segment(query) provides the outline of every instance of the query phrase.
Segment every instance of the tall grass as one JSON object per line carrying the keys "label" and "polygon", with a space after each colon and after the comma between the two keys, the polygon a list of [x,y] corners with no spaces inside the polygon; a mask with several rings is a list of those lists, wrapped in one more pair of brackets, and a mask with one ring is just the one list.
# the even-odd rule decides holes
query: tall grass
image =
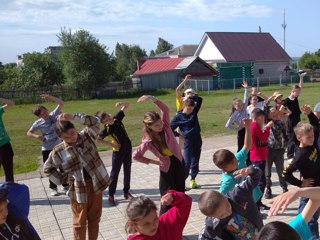
{"label": "tall grass", "polygon": [[[26,132],[37,118],[30,112],[34,104],[25,104],[23,105],[18,105],[8,110],[3,116],[3,120],[11,140],[15,154],[14,159],[14,170],[15,174],[29,172],[37,169],[41,154],[40,142],[26,136]],[[233,97],[243,98],[243,89],[237,89],[236,91],[230,90],[223,90],[213,91],[209,94],[202,92],[199,93],[203,100],[202,108],[199,113],[199,119],[202,131],[202,136],[207,137],[219,134],[233,134],[233,132],[228,130],[224,127],[231,110],[231,101]],[[130,105],[126,112],[126,116],[124,120],[124,124],[131,139],[134,147],[141,142],[141,134],[143,125],[142,120],[145,112],[151,110],[156,110],[155,106],[152,102],[137,103],[137,96],[132,96],[128,98],[121,98],[121,101],[128,101]],[[66,102],[63,111],[72,113],[79,112],[84,112],[88,114],[94,114],[98,111],[105,111],[114,114],[118,111],[113,105],[118,101],[115,99],[107,99],[103,100],[70,101]],[[313,107],[316,103],[320,101],[319,93],[320,87],[320,83],[306,83],[299,99],[300,105],[305,104],[309,104]],[[171,116],[175,115],[175,94],[174,90],[163,90],[150,93],[156,96],[169,106],[171,111]],[[281,87],[275,86],[270,87],[264,87],[260,89],[264,95],[270,96],[274,91],[281,91],[286,97],[290,91],[290,86],[285,86]],[[56,105],[50,102],[41,103],[39,98],[39,103],[43,104],[51,111]],[[108,150],[107,147],[98,144],[99,150]],[[3,175],[3,170],[1,170],[0,175]],[[306,120],[305,115],[302,120]]]}

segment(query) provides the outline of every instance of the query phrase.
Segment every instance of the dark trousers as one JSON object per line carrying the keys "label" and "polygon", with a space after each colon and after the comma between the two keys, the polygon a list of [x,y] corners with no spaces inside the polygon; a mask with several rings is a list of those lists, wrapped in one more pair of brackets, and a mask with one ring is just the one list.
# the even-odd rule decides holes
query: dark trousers
{"label": "dark trousers", "polygon": [[287,156],[288,160],[289,158],[293,158],[294,154],[295,148],[298,144],[298,141],[295,135],[294,130],[293,130],[296,125],[296,123],[293,123],[289,118],[288,123],[287,131],[288,139]]}
{"label": "dark trousers", "polygon": [[190,170],[191,168],[191,179],[195,179],[199,171],[199,162],[201,153],[202,141],[201,137],[200,135],[190,139],[185,139],[184,146],[184,151],[185,171],[185,179],[188,178]]}
{"label": "dark trousers", "polygon": [[2,165],[4,169],[5,176],[5,180],[8,182],[14,182],[13,165],[13,159],[14,153],[10,142],[7,143],[0,147],[0,166]]}
{"label": "dark trousers", "polygon": [[[266,177],[265,172],[266,162],[265,160],[263,161],[258,161],[256,162],[252,161],[252,165],[258,168],[262,171],[262,174],[259,181],[258,186],[260,189],[263,195],[266,185]],[[262,203],[261,201],[262,197],[262,196],[257,200],[256,204],[257,203],[258,205]]]}
{"label": "dark trousers", "polygon": [[[312,239],[314,240],[319,238],[319,232],[318,221],[320,210],[318,209],[313,216],[311,220],[308,224],[309,228],[313,235]],[[301,196],[298,211],[298,213],[301,213],[307,203],[309,199]]]}
{"label": "dark trousers", "polygon": [[244,144],[245,132],[245,128],[242,129],[237,132],[237,148],[238,146],[237,152],[238,152],[243,148]]}
{"label": "dark trousers", "polygon": [[110,175],[109,195],[113,196],[114,195],[116,191],[119,174],[122,164],[123,166],[123,171],[124,177],[123,184],[124,186],[123,191],[124,193],[128,193],[130,188],[131,170],[132,158],[132,148],[133,147],[129,146],[128,147],[124,147],[119,151],[113,151],[112,158],[112,167]]}
{"label": "dark trousers", "polygon": [[[43,162],[44,164],[45,162],[48,158],[51,151],[52,150],[44,150],[43,152],[42,150]],[[57,185],[50,180],[49,181],[49,188],[52,189],[57,189]],[[69,184],[63,184],[64,187],[69,186]],[[61,168],[59,169],[61,173],[63,172]]]}
{"label": "dark trousers", "polygon": [[[180,162],[180,160],[174,156],[170,156],[170,167],[168,171],[169,172],[166,172],[160,171],[160,178],[159,183],[160,195],[162,196],[166,194],[168,190],[173,190],[181,192],[185,192],[185,173],[184,162]],[[171,207],[165,206],[161,206],[160,213],[161,214],[165,213]]]}
{"label": "dark trousers", "polygon": [[268,148],[268,157],[266,167],[266,186],[267,188],[271,188],[272,184],[271,175],[273,162],[275,165],[281,187],[283,188],[281,189],[287,189],[287,184],[283,176],[284,164],[284,155],[285,149],[281,148],[282,149],[278,149]]}

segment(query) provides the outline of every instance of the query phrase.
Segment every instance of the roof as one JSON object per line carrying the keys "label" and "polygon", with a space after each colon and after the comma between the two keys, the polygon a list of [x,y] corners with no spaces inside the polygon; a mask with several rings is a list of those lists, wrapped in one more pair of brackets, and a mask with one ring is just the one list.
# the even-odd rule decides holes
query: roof
{"label": "roof", "polygon": [[140,60],[140,63],[137,64],[140,65],[139,70],[135,71],[133,75],[140,75],[153,74],[163,72],[178,70],[183,70],[189,68],[187,67],[195,66],[196,63],[200,64],[205,67],[206,71],[203,71],[203,68],[199,68],[199,65],[198,68],[199,70],[206,74],[217,74],[216,70],[211,66],[201,59],[201,58],[193,56],[194,57],[178,58],[155,58]]}
{"label": "roof", "polygon": [[134,75],[139,75],[155,73],[168,71],[175,70],[179,63],[180,63],[185,59],[183,58],[151,58],[153,59],[148,59],[144,60],[144,61],[138,70],[134,72]]}
{"label": "roof", "polygon": [[289,61],[291,58],[279,44],[275,40],[270,33],[254,32],[206,32],[205,34],[214,44],[226,60],[228,62],[253,61],[271,61],[278,60]]}
{"label": "roof", "polygon": [[197,44],[185,44],[183,45],[182,45],[164,52],[156,55],[156,57],[168,57],[173,56],[182,57],[193,56],[198,46]]}

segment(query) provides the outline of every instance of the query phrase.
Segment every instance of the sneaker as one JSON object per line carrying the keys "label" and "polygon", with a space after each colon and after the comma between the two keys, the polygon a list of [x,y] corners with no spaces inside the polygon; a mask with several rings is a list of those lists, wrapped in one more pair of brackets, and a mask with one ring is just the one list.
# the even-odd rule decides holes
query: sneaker
{"label": "sneaker", "polygon": [[127,200],[131,200],[133,197],[130,192],[126,192],[128,193],[124,193],[124,198]]}
{"label": "sneaker", "polygon": [[193,189],[199,188],[199,187],[196,182],[195,179],[191,179],[190,182],[190,187]]}
{"label": "sneaker", "polygon": [[114,197],[115,196],[109,195],[108,201],[110,206],[115,206],[116,205]]}
{"label": "sneaker", "polygon": [[59,194],[56,188],[54,189],[52,189],[50,195],[53,196],[58,196]]}
{"label": "sneaker", "polygon": [[270,210],[270,207],[267,206],[262,203],[261,202],[258,206],[259,209],[262,210]]}
{"label": "sneaker", "polygon": [[271,199],[273,197],[272,194],[271,188],[267,188],[264,196],[266,200],[267,199]]}
{"label": "sneaker", "polygon": [[64,194],[66,194],[69,189],[69,186],[61,186],[61,192]]}

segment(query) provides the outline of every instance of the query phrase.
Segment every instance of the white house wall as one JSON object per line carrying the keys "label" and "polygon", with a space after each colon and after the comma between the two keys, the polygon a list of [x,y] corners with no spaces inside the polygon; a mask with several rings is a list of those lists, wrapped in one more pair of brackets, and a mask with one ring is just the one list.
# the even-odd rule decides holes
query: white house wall
{"label": "white house wall", "polygon": [[[289,65],[289,63],[284,61],[281,61],[277,62],[255,62],[253,68],[253,75],[255,78],[259,77],[259,80],[262,81],[269,81],[274,82],[274,81],[278,82],[281,74],[281,77],[284,81],[286,76],[286,72],[283,70],[285,66]],[[259,73],[259,69],[263,69],[263,74]],[[289,76],[289,73],[287,73],[288,74]]]}
{"label": "white house wall", "polygon": [[208,63],[225,62],[226,62],[225,58],[222,55],[218,49],[212,41],[207,37],[204,41],[203,44],[202,48],[198,56],[202,59]]}

